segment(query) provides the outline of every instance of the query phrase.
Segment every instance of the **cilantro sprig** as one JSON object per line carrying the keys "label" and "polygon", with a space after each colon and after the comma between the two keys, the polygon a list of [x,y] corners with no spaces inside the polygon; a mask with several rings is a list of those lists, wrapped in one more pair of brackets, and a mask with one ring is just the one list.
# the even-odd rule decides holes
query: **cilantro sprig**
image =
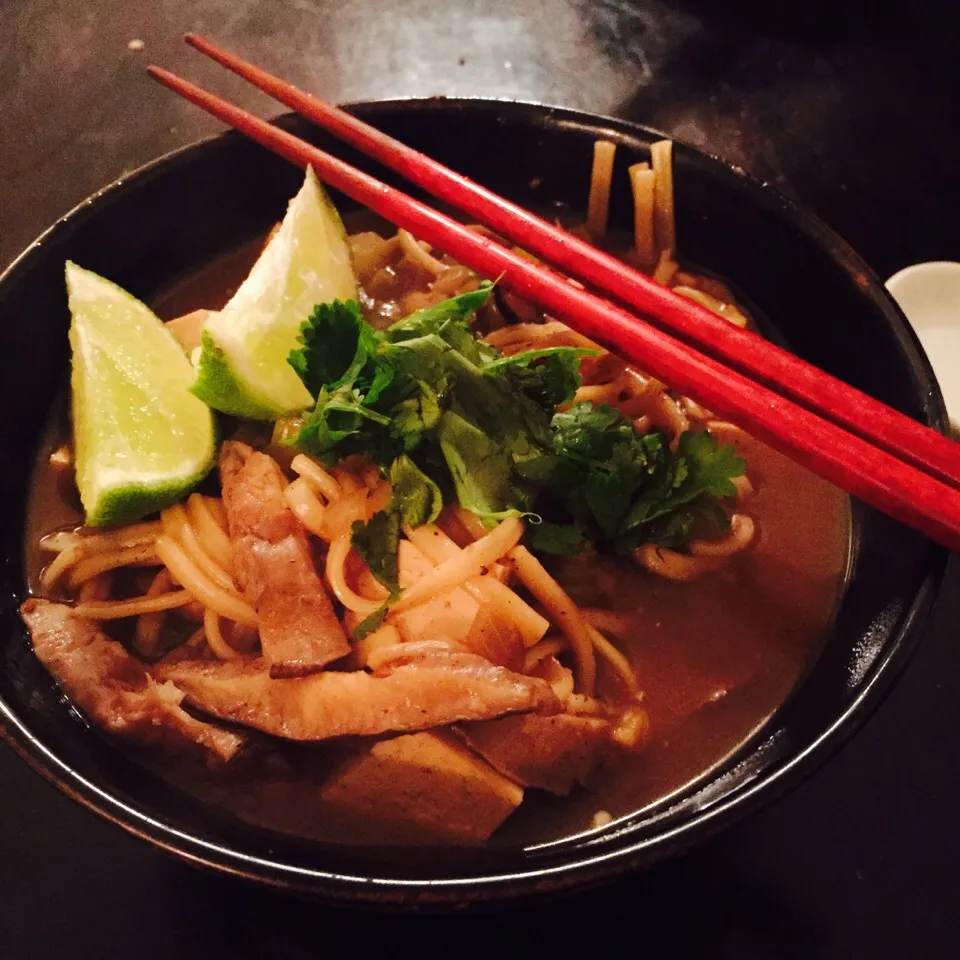
{"label": "cilantro sprig", "polygon": [[[416,312],[380,332],[365,321],[359,304],[350,300],[318,305],[300,330],[300,346],[288,360],[316,400],[292,441],[298,448],[328,463],[351,454],[365,454],[392,478],[393,498],[388,509],[354,527],[352,543],[393,599],[397,594],[396,550],[402,523],[416,527],[435,519],[444,503],[455,500],[489,522],[520,513],[534,514],[529,536],[531,547],[542,552],[573,555],[587,540],[623,553],[646,541],[681,548],[700,530],[722,529],[727,521],[718,501],[736,492],[731,480],[743,473],[745,464],[732,447],[719,444],[706,432],[686,432],[672,451],[662,432],[640,433],[611,406],[580,403],[564,410],[580,385],[579,360],[595,351],[555,346],[506,356],[474,335],[469,320],[490,296],[492,284]],[[386,608],[364,622],[363,629],[374,629]]]}

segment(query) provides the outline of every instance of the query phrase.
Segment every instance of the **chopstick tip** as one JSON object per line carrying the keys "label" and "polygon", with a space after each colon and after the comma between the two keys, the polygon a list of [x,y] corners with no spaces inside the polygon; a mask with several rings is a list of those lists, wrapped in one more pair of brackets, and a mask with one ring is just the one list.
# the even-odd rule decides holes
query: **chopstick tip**
{"label": "chopstick tip", "polygon": [[146,72],[151,78],[167,88],[176,90],[182,82],[179,77],[164,68],[154,64],[149,64],[146,68]]}

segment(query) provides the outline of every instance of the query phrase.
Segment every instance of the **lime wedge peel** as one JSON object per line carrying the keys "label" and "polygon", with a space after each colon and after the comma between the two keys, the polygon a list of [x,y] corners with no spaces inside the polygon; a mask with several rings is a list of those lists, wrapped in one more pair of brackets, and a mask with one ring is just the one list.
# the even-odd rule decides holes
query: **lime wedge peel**
{"label": "lime wedge peel", "polygon": [[212,411],[189,391],[194,371],[177,341],[147,306],[110,281],[69,261],[65,271],[72,320],[69,335],[73,358],[71,375],[76,475],[87,524],[96,526],[128,523],[182,499],[212,468],[216,455],[216,433]]}
{"label": "lime wedge peel", "polygon": [[317,304],[338,299],[356,299],[358,294],[345,230],[337,211],[310,168],[303,185],[289,205],[285,218],[236,294],[220,312],[209,317],[203,329],[192,393],[214,408],[228,414],[252,419],[271,420],[306,408],[313,400],[286,359],[296,346],[299,329]]}

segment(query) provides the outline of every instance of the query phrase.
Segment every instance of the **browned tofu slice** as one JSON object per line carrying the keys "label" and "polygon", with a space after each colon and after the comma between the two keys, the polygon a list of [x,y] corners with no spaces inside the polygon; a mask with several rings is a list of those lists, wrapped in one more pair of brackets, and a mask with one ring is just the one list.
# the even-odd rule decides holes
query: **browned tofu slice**
{"label": "browned tofu slice", "polygon": [[245,742],[242,735],[196,719],[180,708],[183,693],[170,684],[157,685],[142,663],[128,653],[122,645],[104,635],[95,622],[76,615],[69,606],[31,598],[21,608],[23,618],[30,630],[36,655],[69,697],[99,725],[112,734],[141,743],[175,748],[196,745],[219,760],[229,760]]}
{"label": "browned tofu slice", "polygon": [[392,732],[409,732],[466,720],[488,719],[507,714],[535,710],[555,713],[561,707],[552,689],[545,681],[516,674],[472,654],[424,648],[411,643],[409,653],[395,659],[376,673],[329,671],[301,678],[272,679],[263,662],[213,661],[185,661],[156,667],[157,676],[173,681],[195,707],[217,717],[249,726],[273,735],[296,740],[319,740],[341,736],[369,736]]}
{"label": "browned tofu slice", "polygon": [[516,716],[483,722],[461,724],[457,729],[467,743],[500,772],[528,787],[540,788],[556,794],[567,795],[576,783],[586,781],[595,771],[609,737],[610,725],[606,719],[561,713],[551,716]]}
{"label": "browned tofu slice", "polygon": [[220,468],[222,491],[233,549],[234,571],[242,590],[258,612],[261,648],[274,676],[297,676],[313,672],[349,653],[349,644],[312,559],[309,543],[299,522],[286,505],[283,495],[284,480],[275,460],[241,443],[226,441],[221,449]]}
{"label": "browned tofu slice", "polygon": [[484,842],[519,805],[524,795],[521,787],[497,771],[444,732],[422,732],[376,742],[360,755],[345,762],[321,789],[322,798],[335,814],[339,809],[346,818],[377,824],[377,833],[395,843],[427,843],[472,845]]}

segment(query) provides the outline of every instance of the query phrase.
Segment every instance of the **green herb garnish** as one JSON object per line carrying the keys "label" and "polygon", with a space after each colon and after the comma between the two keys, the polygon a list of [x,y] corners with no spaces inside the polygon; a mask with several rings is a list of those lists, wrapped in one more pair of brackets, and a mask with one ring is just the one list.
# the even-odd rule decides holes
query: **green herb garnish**
{"label": "green herb garnish", "polygon": [[[489,523],[518,514],[536,514],[542,522],[530,524],[529,543],[541,553],[576,554],[586,540],[622,553],[648,541],[681,549],[698,531],[721,530],[728,522],[717,501],[736,492],[731,480],[744,472],[744,463],[732,447],[719,444],[706,432],[687,432],[673,451],[660,431],[642,435],[612,407],[583,402],[559,413],[556,409],[571,400],[580,384],[579,359],[594,352],[568,346],[533,350],[507,357],[475,336],[468,321],[490,296],[491,284],[417,312],[379,332],[366,323],[358,303],[341,301],[318,306],[301,328],[300,348],[290,354],[290,364],[317,400],[292,443],[328,463],[351,454],[363,454],[389,473],[394,491],[389,508],[353,528],[353,544],[379,581],[397,596],[396,550],[401,525],[419,526],[435,520],[444,503],[454,500]],[[372,616],[364,629],[376,628]]]}

